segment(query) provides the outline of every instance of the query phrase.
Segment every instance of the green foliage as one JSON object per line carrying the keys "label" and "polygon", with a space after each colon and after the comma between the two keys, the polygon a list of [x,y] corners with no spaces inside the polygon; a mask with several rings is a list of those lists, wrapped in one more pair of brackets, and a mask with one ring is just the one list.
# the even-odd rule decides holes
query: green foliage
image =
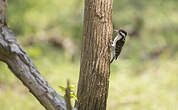
{"label": "green foliage", "polygon": [[[77,100],[77,97],[74,91],[74,89],[76,89],[74,85],[70,85],[70,93],[71,99],[73,99]],[[65,93],[66,89],[66,87],[60,86],[58,87],[62,90],[61,91]]]}
{"label": "green foliage", "polygon": [[67,1],[63,0],[53,0],[49,2],[48,0],[38,0],[37,2],[34,0],[29,0],[31,1],[25,0],[19,0],[13,1],[14,0],[10,1],[8,6],[9,8],[8,18],[9,17],[8,22],[9,20],[10,27],[14,30],[16,34],[26,36],[35,35],[40,32],[44,32],[52,28],[58,27],[65,34],[69,33],[69,36],[76,37],[78,38],[81,33],[81,22],[82,16],[81,18],[82,2],[79,0],[71,0]]}

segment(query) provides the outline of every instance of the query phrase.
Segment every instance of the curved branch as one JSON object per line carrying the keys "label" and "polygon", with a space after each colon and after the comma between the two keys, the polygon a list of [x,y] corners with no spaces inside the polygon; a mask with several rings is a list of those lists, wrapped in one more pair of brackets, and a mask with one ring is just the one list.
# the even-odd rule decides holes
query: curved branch
{"label": "curved branch", "polygon": [[39,101],[47,110],[66,110],[66,105],[64,99],[58,94],[57,94],[55,90],[51,88],[49,84],[46,82],[28,56],[23,49],[18,43],[15,38],[15,37],[12,33],[12,31],[6,26],[4,26],[0,28],[1,31],[0,36],[0,60],[6,63],[11,71],[22,81],[24,85],[28,87],[30,91]]}
{"label": "curved branch", "polygon": [[11,30],[7,27],[6,18],[5,13],[6,15],[6,0],[0,0],[0,61],[2,61],[6,63],[11,71],[16,75],[18,79],[20,79],[23,83],[29,90],[39,101],[47,110],[66,110],[66,104],[64,99],[58,94],[56,92],[45,80],[32,62],[28,55],[26,54],[24,50],[17,41],[16,38]]}

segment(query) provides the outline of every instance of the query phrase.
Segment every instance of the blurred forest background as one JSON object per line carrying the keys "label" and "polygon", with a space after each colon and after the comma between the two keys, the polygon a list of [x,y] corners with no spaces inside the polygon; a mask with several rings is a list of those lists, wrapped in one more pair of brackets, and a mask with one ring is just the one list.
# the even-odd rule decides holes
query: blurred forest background
{"label": "blurred forest background", "polygon": [[[129,32],[126,43],[119,59],[111,65],[111,71],[109,97],[107,106],[108,110],[178,110],[178,35],[178,0],[114,0],[113,15],[113,23],[116,29],[118,26],[123,28]],[[83,9],[83,0],[14,0],[8,0],[8,23],[11,29],[13,29],[18,39],[37,66],[39,70],[45,78],[59,93],[64,93],[58,86],[66,86],[66,80],[69,79],[76,90],[78,78],[80,62],[80,53],[82,33]],[[39,103],[28,91],[18,79],[9,71],[7,66],[0,62],[0,110],[45,110]]]}

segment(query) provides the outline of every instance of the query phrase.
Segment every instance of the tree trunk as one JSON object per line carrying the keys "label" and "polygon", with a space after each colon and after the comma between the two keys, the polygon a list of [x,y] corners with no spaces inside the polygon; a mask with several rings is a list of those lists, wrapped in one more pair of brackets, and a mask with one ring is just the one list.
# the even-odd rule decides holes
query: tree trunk
{"label": "tree trunk", "polygon": [[113,1],[111,0],[85,0],[84,21],[83,39],[81,59],[80,76],[79,75],[78,89],[77,94],[78,100],[76,103],[76,107],[80,110],[106,110],[106,105],[107,101],[109,84],[110,68],[110,53],[111,51],[110,46],[110,42],[112,38],[112,5]]}

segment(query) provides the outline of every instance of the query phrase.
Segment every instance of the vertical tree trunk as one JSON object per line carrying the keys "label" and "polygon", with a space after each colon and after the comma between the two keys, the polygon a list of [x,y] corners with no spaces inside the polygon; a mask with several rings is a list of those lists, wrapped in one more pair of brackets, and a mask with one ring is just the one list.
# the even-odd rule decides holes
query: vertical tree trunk
{"label": "vertical tree trunk", "polygon": [[80,110],[105,110],[106,108],[109,84],[110,68],[110,43],[112,36],[112,5],[113,1],[111,0],[85,0],[84,20],[83,41],[81,59],[81,63],[79,80],[78,85],[78,93],[77,91],[78,102],[76,102],[76,107]]}

